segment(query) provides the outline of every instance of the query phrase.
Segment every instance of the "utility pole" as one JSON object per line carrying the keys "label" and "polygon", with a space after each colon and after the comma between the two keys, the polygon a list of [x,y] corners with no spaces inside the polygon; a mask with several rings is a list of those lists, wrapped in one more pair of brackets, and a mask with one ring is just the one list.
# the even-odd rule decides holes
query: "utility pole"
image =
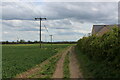
{"label": "utility pole", "polygon": [[46,18],[35,18],[35,20],[39,19],[40,21],[40,49],[41,47],[41,22],[43,19],[46,20]]}
{"label": "utility pole", "polygon": [[52,44],[52,36],[54,35],[50,35],[51,41],[51,46]]}

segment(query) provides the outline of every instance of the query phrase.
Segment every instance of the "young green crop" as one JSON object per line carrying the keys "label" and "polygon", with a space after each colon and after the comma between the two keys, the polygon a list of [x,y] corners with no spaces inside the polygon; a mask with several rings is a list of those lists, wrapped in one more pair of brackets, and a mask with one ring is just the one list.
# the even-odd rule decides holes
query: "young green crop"
{"label": "young green crop", "polygon": [[3,45],[2,48],[2,64],[3,62],[2,67],[3,69],[2,70],[3,74],[2,72],[2,77],[5,78],[11,78],[16,76],[16,74],[19,74],[41,63],[50,57],[54,55],[60,50],[61,50],[66,47],[70,45],[65,44],[61,45],[62,44],[58,44],[52,45],[52,46],[48,44],[44,44],[44,48],[40,49],[39,46],[39,44],[17,44],[15,45]]}

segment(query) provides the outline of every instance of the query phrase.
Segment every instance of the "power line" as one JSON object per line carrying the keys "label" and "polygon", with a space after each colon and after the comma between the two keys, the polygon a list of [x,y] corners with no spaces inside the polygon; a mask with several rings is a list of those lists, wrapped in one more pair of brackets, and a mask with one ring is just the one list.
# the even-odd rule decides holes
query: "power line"
{"label": "power line", "polygon": [[44,26],[50,37],[51,44],[52,46],[53,35],[50,35],[49,31],[45,25],[44,23]]}
{"label": "power line", "polygon": [[44,25],[45,28],[49,35],[49,32],[46,26]]}

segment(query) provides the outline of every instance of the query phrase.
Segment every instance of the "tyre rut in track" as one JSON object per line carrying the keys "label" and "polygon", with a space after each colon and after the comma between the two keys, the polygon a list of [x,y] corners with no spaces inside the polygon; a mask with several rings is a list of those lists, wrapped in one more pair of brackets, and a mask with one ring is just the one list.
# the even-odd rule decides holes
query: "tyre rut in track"
{"label": "tyre rut in track", "polygon": [[65,57],[68,52],[69,50],[70,52],[71,47],[70,47],[65,51],[63,52],[62,56],[58,62],[56,68],[55,72],[54,73],[52,78],[63,78],[63,65]]}

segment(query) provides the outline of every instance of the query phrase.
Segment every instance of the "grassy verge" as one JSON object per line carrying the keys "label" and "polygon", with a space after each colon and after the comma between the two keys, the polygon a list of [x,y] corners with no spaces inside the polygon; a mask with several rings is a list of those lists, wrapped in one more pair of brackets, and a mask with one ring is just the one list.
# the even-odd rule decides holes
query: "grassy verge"
{"label": "grassy verge", "polygon": [[[80,68],[83,74],[83,77],[86,78],[118,78],[118,76],[120,74],[115,75],[117,74],[115,74],[116,72],[117,71],[119,72],[117,73],[120,73],[119,70],[114,71],[116,70],[113,69],[115,68],[112,68],[109,66],[104,63],[106,62],[98,62],[94,61],[89,58],[87,58],[89,57],[81,52],[80,51],[77,47],[76,50],[75,49],[77,56],[77,58],[80,64]],[[112,77],[113,76],[115,77]]]}
{"label": "grassy verge", "polygon": [[80,64],[80,69],[82,72],[83,77],[86,78],[93,78],[91,73],[90,70],[91,67],[89,67],[93,65],[91,61],[88,59],[86,55],[82,54],[78,48],[76,46],[75,50],[77,57],[78,60]]}
{"label": "grassy verge", "polygon": [[56,64],[58,60],[59,60],[61,55],[58,55],[49,59],[48,63],[42,66],[41,67],[41,71],[39,71],[39,72],[32,75],[27,78],[34,78],[38,77],[43,78],[51,78],[55,70]]}
{"label": "grassy verge", "polygon": [[60,56],[56,56],[58,57],[55,57],[49,60],[49,63],[44,66],[43,67],[42,71],[40,71],[40,73],[42,76],[42,78],[51,78],[55,70],[56,66],[56,64],[60,58]]}
{"label": "grassy verge", "polygon": [[66,78],[64,79],[69,78],[70,78],[70,77],[69,64],[70,63],[69,60],[69,51],[65,57],[63,68],[63,72],[64,74],[63,78]]}

